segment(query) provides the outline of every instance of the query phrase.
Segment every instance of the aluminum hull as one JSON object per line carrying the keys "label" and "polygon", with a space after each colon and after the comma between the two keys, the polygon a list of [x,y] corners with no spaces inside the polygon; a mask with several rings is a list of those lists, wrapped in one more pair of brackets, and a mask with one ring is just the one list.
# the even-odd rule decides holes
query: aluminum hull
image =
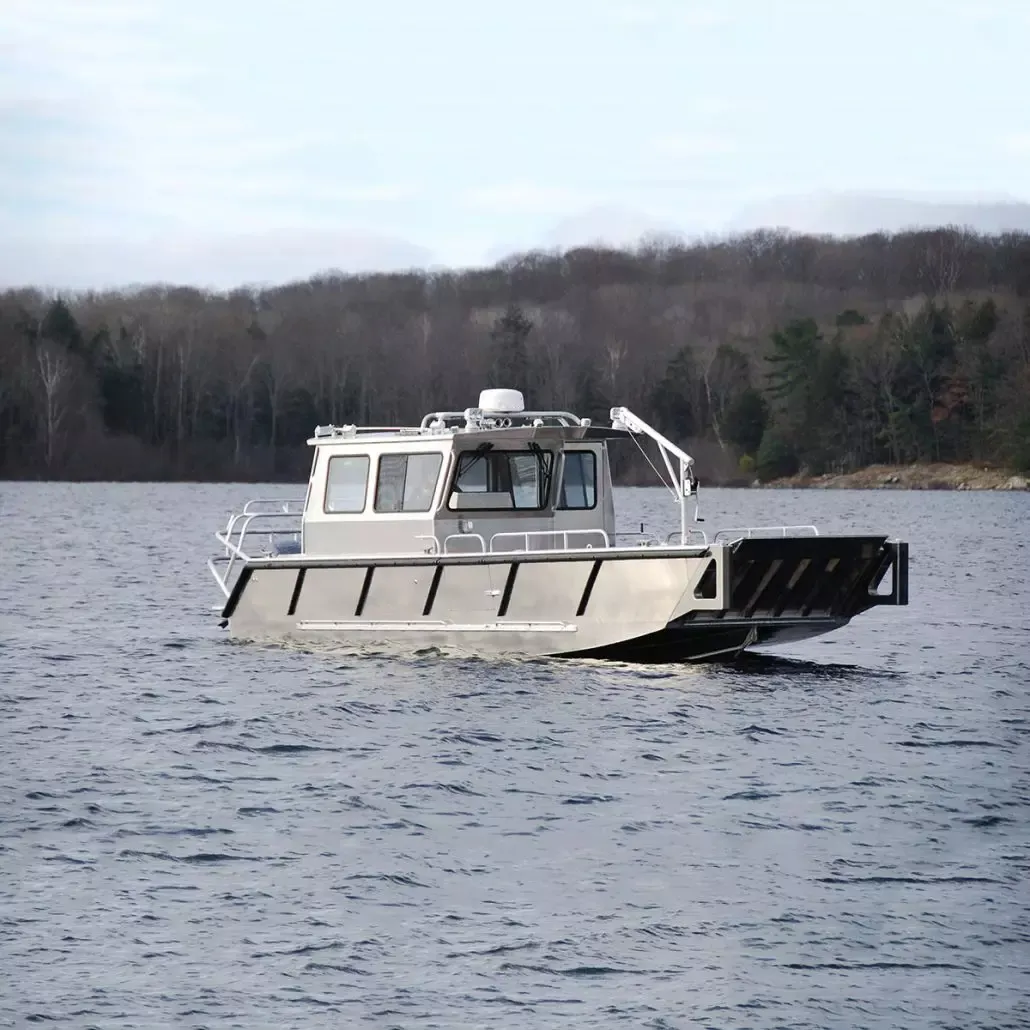
{"label": "aluminum hull", "polygon": [[702,547],[609,548],[577,551],[327,558],[296,556],[248,561],[242,569],[221,615],[234,639],[360,648],[374,646],[410,651],[430,647],[477,654],[596,658],[640,662],[715,661],[734,657],[750,646],[794,641],[832,631],[873,606],[907,604],[907,547],[880,536],[756,538]]}

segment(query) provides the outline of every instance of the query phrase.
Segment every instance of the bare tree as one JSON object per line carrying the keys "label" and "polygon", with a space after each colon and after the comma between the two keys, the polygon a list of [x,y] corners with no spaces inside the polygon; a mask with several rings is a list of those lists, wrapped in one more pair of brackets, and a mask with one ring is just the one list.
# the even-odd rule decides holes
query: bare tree
{"label": "bare tree", "polygon": [[53,471],[59,449],[61,429],[69,410],[70,381],[72,372],[71,362],[67,352],[49,341],[43,340],[36,346],[35,361],[42,404],[41,422],[44,465],[49,473]]}

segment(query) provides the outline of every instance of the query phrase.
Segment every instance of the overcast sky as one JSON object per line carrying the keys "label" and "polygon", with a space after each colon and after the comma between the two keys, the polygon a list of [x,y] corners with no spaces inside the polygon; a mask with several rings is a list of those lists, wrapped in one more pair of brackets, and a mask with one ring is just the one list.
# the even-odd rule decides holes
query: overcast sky
{"label": "overcast sky", "polygon": [[1030,199],[1030,2],[1016,0],[451,0],[0,0],[0,283],[27,282],[65,286],[103,285],[161,278],[218,284],[304,276],[319,269],[477,263],[514,249],[557,243],[600,227],[622,235],[660,226],[691,233],[724,229],[748,205],[779,194],[850,190]]}

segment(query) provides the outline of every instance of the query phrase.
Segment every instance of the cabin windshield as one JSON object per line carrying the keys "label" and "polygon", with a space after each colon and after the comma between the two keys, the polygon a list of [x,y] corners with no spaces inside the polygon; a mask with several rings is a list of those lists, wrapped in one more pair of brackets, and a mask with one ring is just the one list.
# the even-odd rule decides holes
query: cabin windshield
{"label": "cabin windshield", "polygon": [[453,489],[447,506],[452,510],[539,510],[546,507],[549,498],[553,456],[552,452],[536,449],[520,451],[479,450],[460,454]]}

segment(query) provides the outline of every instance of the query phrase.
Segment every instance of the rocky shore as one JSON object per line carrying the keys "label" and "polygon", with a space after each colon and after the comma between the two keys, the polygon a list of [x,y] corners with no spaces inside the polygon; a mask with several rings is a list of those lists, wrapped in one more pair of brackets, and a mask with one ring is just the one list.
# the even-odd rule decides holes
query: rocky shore
{"label": "rocky shore", "polygon": [[758,485],[768,488],[807,488],[937,490],[1030,490],[1030,480],[1009,470],[977,465],[958,465],[938,463],[901,466],[875,465],[850,473],[813,476],[803,474],[774,480]]}

